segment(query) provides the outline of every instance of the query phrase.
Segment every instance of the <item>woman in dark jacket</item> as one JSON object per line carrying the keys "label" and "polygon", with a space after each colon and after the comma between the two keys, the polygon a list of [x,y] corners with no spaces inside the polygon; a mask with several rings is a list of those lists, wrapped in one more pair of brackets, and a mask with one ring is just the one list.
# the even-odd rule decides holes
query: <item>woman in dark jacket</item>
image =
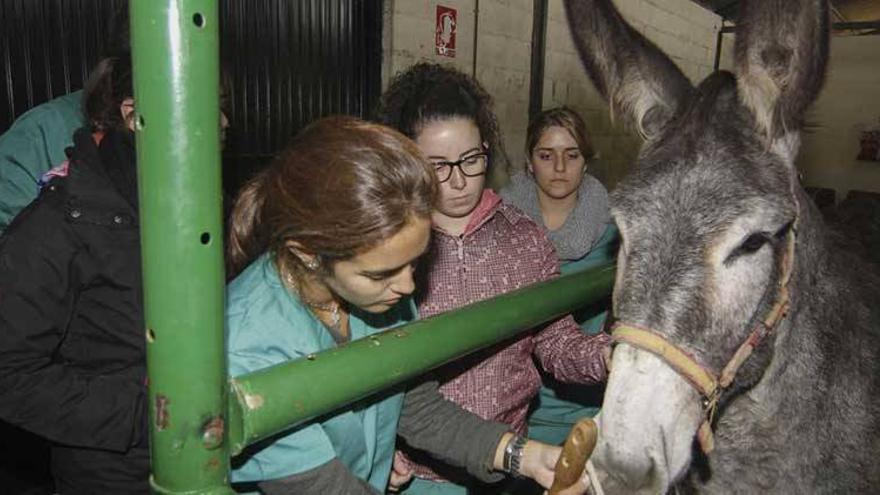
{"label": "woman in dark jacket", "polygon": [[57,492],[63,494],[149,494],[149,464],[144,326],[140,266],[137,193],[130,56],[105,58],[94,71],[86,87],[83,104],[91,126],[77,131],[67,161],[44,175],[39,197],[19,214],[0,239],[0,418],[52,441],[52,470]]}

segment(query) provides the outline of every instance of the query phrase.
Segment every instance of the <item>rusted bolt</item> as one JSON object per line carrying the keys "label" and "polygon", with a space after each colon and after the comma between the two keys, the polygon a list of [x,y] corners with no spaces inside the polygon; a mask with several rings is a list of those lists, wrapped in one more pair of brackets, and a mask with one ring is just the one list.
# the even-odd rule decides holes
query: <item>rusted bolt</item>
{"label": "rusted bolt", "polygon": [[155,400],[155,425],[157,430],[160,431],[167,429],[170,422],[170,415],[169,410],[170,400],[162,394],[157,394]]}
{"label": "rusted bolt", "polygon": [[225,431],[225,424],[222,416],[216,416],[207,422],[202,429],[202,440],[205,448],[211,450],[220,447],[223,443]]}

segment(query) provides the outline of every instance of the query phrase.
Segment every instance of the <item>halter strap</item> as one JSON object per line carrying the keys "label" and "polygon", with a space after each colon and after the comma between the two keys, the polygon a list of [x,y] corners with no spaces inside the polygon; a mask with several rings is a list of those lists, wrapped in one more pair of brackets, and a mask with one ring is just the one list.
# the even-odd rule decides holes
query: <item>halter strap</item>
{"label": "halter strap", "polygon": [[716,394],[719,388],[718,381],[714,374],[696,360],[693,356],[670,342],[658,333],[651,330],[623,323],[616,323],[612,328],[612,341],[617,342],[623,342],[654,354],[665,362],[684,378],[705,397],[710,397]]}
{"label": "halter strap", "polygon": [[780,265],[780,276],[777,282],[776,293],[773,304],[765,316],[759,321],[722,370],[718,376],[690,354],[668,341],[665,337],[653,330],[622,322],[615,323],[612,328],[612,340],[616,343],[624,343],[656,355],[695,388],[703,398],[704,418],[697,432],[697,438],[704,453],[709,454],[714,448],[714,439],[711,427],[721,394],[733,381],[739,369],[753,351],[778,325],[787,314],[790,303],[788,286],[793,268],[797,220],[796,218],[787,234],[787,243]]}
{"label": "halter strap", "polygon": [[703,397],[704,419],[699,428],[697,435],[702,450],[707,454],[713,450],[714,446],[711,425],[722,389],[716,376],[687,352],[674,345],[659,334],[651,330],[619,322],[612,327],[612,340],[616,343],[623,342],[656,355],[681,376],[687,380]]}

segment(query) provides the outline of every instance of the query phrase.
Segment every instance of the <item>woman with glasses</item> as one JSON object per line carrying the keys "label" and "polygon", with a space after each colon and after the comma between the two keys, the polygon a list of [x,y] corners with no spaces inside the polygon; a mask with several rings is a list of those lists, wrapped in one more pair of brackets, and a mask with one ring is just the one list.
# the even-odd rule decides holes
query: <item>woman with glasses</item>
{"label": "woman with glasses", "polygon": [[[433,238],[416,294],[421,316],[428,317],[557,276],[560,268],[552,245],[540,226],[485,186],[494,156],[503,156],[497,122],[492,110],[490,97],[474,79],[453,69],[431,64],[418,64],[396,77],[380,102],[379,120],[400,130],[414,140],[433,165],[440,187],[440,198],[432,214]],[[513,452],[526,440],[528,407],[542,383],[536,361],[550,374],[563,382],[594,383],[605,380],[609,338],[605,335],[590,336],[582,333],[572,318],[568,316],[441,368],[436,374],[443,395],[483,418],[508,424],[517,434],[507,448]],[[487,487],[460,470],[426,456],[403,441],[395,461],[391,484],[413,494],[465,494],[468,489],[496,493],[501,487]]]}
{"label": "woman with glasses", "polygon": [[[527,160],[525,172],[512,176],[510,183],[500,192],[503,198],[518,207],[545,229],[556,250],[563,274],[588,269],[614,260],[618,245],[618,232],[611,220],[606,188],[587,171],[594,155],[584,121],[577,113],[566,107],[547,109],[533,119],[528,128],[526,146]],[[602,392],[598,387],[567,386],[554,382],[552,377],[545,377],[536,406],[529,419],[529,427],[532,437],[552,443],[561,443],[577,419],[597,414]],[[573,315],[585,333],[596,334],[602,330],[611,301],[603,301],[576,311]]]}

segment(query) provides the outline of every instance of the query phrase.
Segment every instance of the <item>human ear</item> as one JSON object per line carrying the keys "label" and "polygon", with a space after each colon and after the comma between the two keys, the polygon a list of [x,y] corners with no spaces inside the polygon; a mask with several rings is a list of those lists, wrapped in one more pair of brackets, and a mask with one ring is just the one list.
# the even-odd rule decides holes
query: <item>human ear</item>
{"label": "human ear", "polygon": [[285,241],[285,246],[301,263],[304,266],[309,270],[314,271],[320,267],[320,263],[317,255],[310,253],[303,247],[301,243],[291,240]]}
{"label": "human ear", "polygon": [[120,113],[124,122],[130,130],[134,131],[134,115],[135,110],[133,98],[130,97],[123,100],[120,105]]}

